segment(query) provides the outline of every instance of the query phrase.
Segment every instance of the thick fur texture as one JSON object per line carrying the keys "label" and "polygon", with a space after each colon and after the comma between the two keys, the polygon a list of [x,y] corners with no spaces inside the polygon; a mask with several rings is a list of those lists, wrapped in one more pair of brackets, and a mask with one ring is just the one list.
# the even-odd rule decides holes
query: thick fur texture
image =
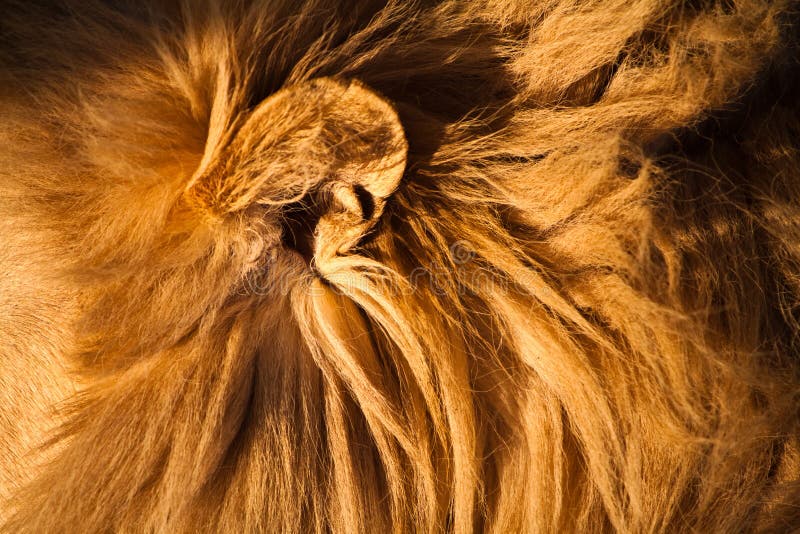
{"label": "thick fur texture", "polygon": [[798,420],[800,320],[800,182],[797,5],[783,0],[487,0],[399,1],[303,0],[144,2],[5,2],[0,23],[0,520],[2,532],[345,532],[782,531],[800,527]]}

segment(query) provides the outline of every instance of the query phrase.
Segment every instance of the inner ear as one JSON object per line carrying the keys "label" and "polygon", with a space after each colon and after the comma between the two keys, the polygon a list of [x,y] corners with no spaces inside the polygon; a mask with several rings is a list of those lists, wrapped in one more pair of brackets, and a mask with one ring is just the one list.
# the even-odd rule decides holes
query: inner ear
{"label": "inner ear", "polygon": [[360,205],[362,214],[365,220],[370,220],[374,217],[375,211],[375,200],[372,194],[361,185],[358,184],[354,186],[354,193]]}
{"label": "inner ear", "polygon": [[319,205],[315,195],[307,194],[299,201],[288,205],[284,208],[281,219],[282,241],[284,246],[299,253],[307,263],[310,263],[313,257],[314,232],[324,208]]}

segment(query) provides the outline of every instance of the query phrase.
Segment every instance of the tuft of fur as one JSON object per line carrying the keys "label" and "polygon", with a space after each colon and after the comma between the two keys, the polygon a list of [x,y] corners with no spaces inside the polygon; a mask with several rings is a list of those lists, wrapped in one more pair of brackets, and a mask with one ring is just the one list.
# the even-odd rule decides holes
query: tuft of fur
{"label": "tuft of fur", "polygon": [[780,531],[800,527],[800,458],[797,403],[800,383],[800,131],[797,5],[787,0],[478,0],[28,1],[4,0],[0,25],[0,519],[1,532],[343,532]]}

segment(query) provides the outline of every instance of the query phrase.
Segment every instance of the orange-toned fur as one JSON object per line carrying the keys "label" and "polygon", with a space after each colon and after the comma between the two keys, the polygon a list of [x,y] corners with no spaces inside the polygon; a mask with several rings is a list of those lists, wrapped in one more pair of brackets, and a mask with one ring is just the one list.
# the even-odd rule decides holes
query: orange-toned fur
{"label": "orange-toned fur", "polygon": [[800,137],[797,4],[780,0],[462,0],[418,1],[302,0],[105,2],[8,0],[0,20],[0,532],[343,532],[782,531],[800,527],[798,416],[800,324]]}

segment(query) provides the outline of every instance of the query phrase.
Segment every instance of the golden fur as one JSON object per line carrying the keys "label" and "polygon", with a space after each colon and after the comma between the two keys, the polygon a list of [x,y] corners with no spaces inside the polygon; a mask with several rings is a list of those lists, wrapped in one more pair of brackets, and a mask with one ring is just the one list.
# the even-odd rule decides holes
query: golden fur
{"label": "golden fur", "polygon": [[42,1],[4,0],[0,29],[0,532],[343,532],[784,531],[800,527],[798,416],[800,324],[800,137],[797,5],[787,0],[464,0]]}

